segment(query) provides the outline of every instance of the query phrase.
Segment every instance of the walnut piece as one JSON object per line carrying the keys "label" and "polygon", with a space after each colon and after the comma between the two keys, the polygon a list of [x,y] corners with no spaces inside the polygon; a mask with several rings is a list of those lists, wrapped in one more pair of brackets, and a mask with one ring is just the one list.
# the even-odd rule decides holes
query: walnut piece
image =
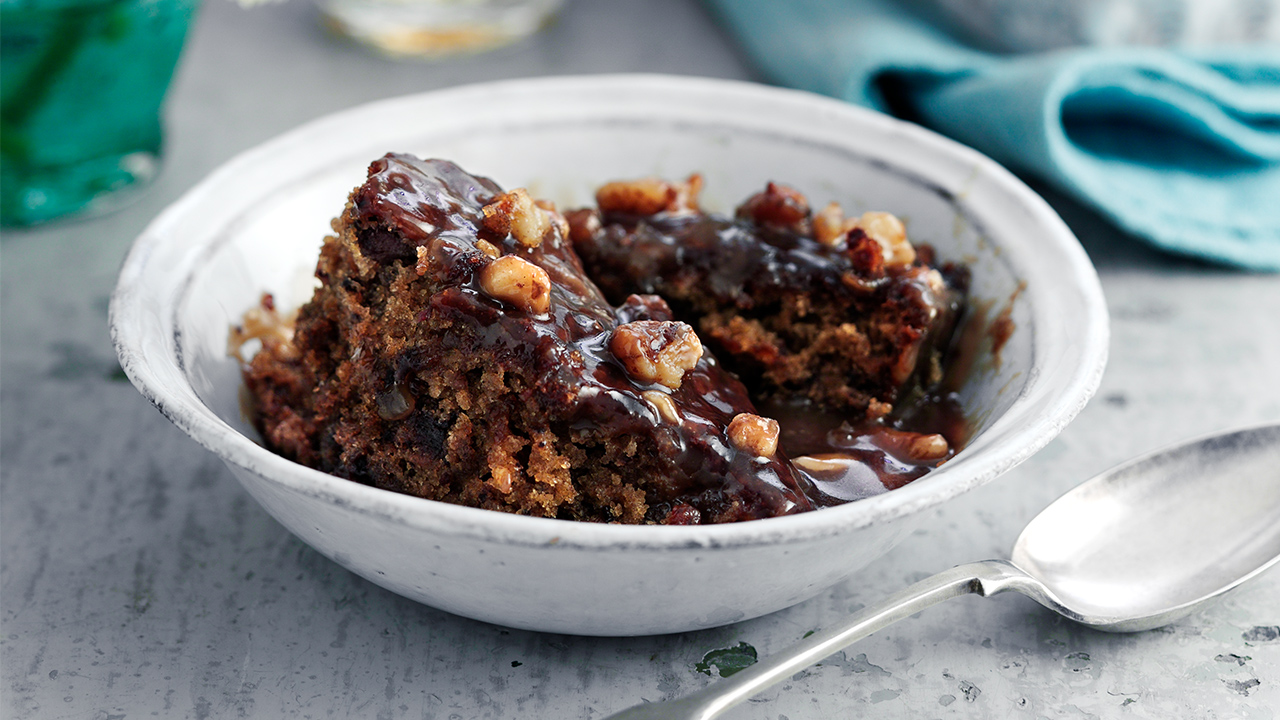
{"label": "walnut piece", "polygon": [[843,458],[835,459],[828,457],[821,458],[812,456],[800,456],[792,459],[794,465],[808,472],[818,474],[834,474],[843,470],[847,467],[848,461]]}
{"label": "walnut piece", "polygon": [[510,304],[534,314],[543,314],[549,310],[551,284],[547,272],[539,266],[514,255],[506,255],[496,259],[482,269],[479,280],[482,290],[491,297]]}
{"label": "walnut piece", "polygon": [[814,239],[825,246],[835,246],[847,235],[849,228],[842,209],[838,203],[832,201],[821,211],[815,214],[812,220]]}
{"label": "walnut piece", "polygon": [[942,460],[948,455],[950,448],[946,438],[939,434],[925,434],[888,428],[882,428],[874,436],[871,442],[902,461],[921,463]]}
{"label": "walnut piece", "polygon": [[606,183],[596,193],[597,205],[601,212],[641,215],[652,215],[662,212],[684,212],[698,209],[698,199],[703,183],[702,175],[694,173],[683,183],[672,183],[653,177],[627,181],[617,181]]}
{"label": "walnut piece", "polygon": [[740,413],[734,417],[728,426],[727,433],[732,443],[740,449],[756,456],[771,457],[776,452],[780,430],[779,423],[775,420],[748,413]]}
{"label": "walnut piece", "polygon": [[[846,219],[840,204],[833,202],[812,217],[812,230],[814,239],[825,245],[834,247],[849,237],[851,231],[858,229],[879,246],[882,261],[871,263],[892,266],[909,266],[917,259],[916,251],[906,236],[905,226],[895,215],[885,212],[867,212],[858,218]],[[864,251],[864,260],[862,264],[867,265]]]}
{"label": "walnut piece", "polygon": [[536,206],[546,212],[550,220],[558,230],[561,238],[569,238],[570,229],[568,221],[564,215],[558,212],[556,204],[553,201],[540,199],[533,202]]}
{"label": "walnut piece", "polygon": [[810,214],[808,202],[804,195],[793,188],[769,181],[764,192],[758,193],[747,199],[736,211],[737,217],[754,219],[757,223],[795,229],[802,232],[806,230],[805,226]]}
{"label": "walnut piece", "polygon": [[570,229],[568,237],[576,245],[591,241],[603,226],[601,218],[597,210],[590,208],[570,210],[565,216]]}
{"label": "walnut piece", "polygon": [[264,348],[272,347],[276,355],[285,360],[297,360],[301,355],[294,343],[294,326],[297,315],[297,310],[282,314],[276,308],[273,294],[265,293],[261,296],[259,306],[251,308],[246,312],[240,325],[233,327],[228,338],[228,354],[236,358],[243,363],[247,360],[242,351],[243,346],[251,340],[258,340]]}
{"label": "walnut piece", "polygon": [[703,352],[702,344],[691,326],[683,322],[643,320],[620,325],[613,332],[609,345],[610,349],[633,379],[646,383],[656,382],[672,389],[679,389],[685,372],[695,367]]}
{"label": "walnut piece", "polygon": [[677,195],[674,207],[669,207],[668,211],[674,212],[691,211],[699,211],[699,197],[703,187],[703,176],[698,173],[693,173],[682,183],[676,185]]}
{"label": "walnut piece", "polygon": [[501,251],[491,243],[480,238],[476,243],[476,248],[485,254],[492,258],[496,258],[501,255]]}
{"label": "walnut piece", "polygon": [[655,407],[664,420],[672,424],[679,425],[681,422],[681,418],[673,400],[669,395],[663,392],[655,390],[648,390],[641,393],[641,395],[647,402]]}
{"label": "walnut piece", "polygon": [[931,461],[943,459],[949,451],[949,444],[941,434],[922,434],[909,445],[909,454],[912,458],[924,461]]}
{"label": "walnut piece", "polygon": [[907,238],[904,225],[898,217],[886,212],[866,212],[856,222],[856,226],[862,229],[865,234],[880,245],[885,265],[892,266],[908,266],[916,260],[916,251]]}
{"label": "walnut piece", "polygon": [[597,205],[602,212],[644,215],[651,215],[661,212],[675,199],[676,191],[669,183],[657,178],[643,178],[638,180],[609,182],[599,188],[596,194]]}
{"label": "walnut piece", "polygon": [[546,232],[552,227],[552,221],[547,212],[534,203],[524,188],[518,188],[498,196],[493,202],[483,207],[483,223],[486,228],[500,234],[510,233],[520,244],[530,248],[540,245]]}
{"label": "walnut piece", "polygon": [[867,279],[882,278],[885,274],[885,257],[883,248],[881,244],[868,236],[863,231],[859,231],[845,236],[848,240],[845,251],[850,260],[854,272],[858,278]]}

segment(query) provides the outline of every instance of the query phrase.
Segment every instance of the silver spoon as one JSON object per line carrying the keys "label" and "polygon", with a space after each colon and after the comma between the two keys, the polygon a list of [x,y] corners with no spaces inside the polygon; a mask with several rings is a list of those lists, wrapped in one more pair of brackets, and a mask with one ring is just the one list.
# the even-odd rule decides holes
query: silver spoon
{"label": "silver spoon", "polygon": [[1280,561],[1280,423],[1198,438],[1130,461],[1090,479],[1052,503],[1027,525],[1014,544],[1010,561],[991,560],[961,565],[923,580],[842,622],[703,690],[674,701],[640,705],[611,716],[605,720],[708,720],[802,669],[891,624],[949,598],[975,593],[984,597],[1013,590],[1072,620],[1108,632],[1135,632],[1163,626],[1185,616]]}

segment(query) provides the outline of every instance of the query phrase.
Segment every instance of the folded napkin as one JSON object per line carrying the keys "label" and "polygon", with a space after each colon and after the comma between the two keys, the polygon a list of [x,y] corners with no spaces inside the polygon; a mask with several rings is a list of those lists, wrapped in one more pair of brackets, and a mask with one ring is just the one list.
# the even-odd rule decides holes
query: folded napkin
{"label": "folded napkin", "polygon": [[1104,214],[1122,228],[1167,250],[1257,270],[1280,271],[1280,47],[1247,46],[1195,52],[1147,48],[1083,48],[1024,55],[995,55],[972,49],[909,11],[885,0],[709,0],[758,64],[777,82],[830,95],[911,119],[976,148],[1012,168],[1040,176]]}

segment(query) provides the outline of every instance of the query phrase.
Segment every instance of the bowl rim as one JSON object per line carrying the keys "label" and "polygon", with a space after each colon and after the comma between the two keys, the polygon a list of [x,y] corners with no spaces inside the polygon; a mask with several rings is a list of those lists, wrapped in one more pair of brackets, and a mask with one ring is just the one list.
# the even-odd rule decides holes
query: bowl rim
{"label": "bowl rim", "polygon": [[[889,521],[924,510],[992,480],[1037,452],[1083,409],[1100,384],[1108,353],[1109,321],[1098,275],[1078,241],[1049,205],[1006,169],[974,150],[914,124],[827,97],[743,81],[645,74],[543,77],[472,84],[385,99],[348,108],[311,121],[236,155],[211,173],[153,219],[128,251],[109,307],[110,331],[122,368],[143,396],[184,432],[225,461],[288,490],[354,512],[439,533],[517,545],[662,551],[684,548],[744,547],[805,542]],[[197,398],[184,371],[180,374],[187,387],[174,389],[164,376],[174,370],[152,364],[171,338],[148,338],[144,331],[147,318],[176,334],[176,306],[166,319],[144,301],[148,262],[162,246],[182,241],[171,233],[175,225],[211,192],[275,152],[364,117],[427,101],[466,107],[466,101],[505,95],[610,92],[632,96],[689,98],[712,96],[822,114],[824,120],[886,133],[944,159],[982,169],[985,189],[974,191],[1003,193],[1045,233],[1040,240],[1060,255],[1055,270],[1074,291],[1085,321],[1080,336],[1072,335],[1070,371],[1043,407],[1029,403],[1031,390],[1045,390],[1037,352],[1022,392],[978,440],[997,433],[1002,441],[969,456],[963,465],[956,460],[897,490],[815,512],[729,524],[671,527],[602,524],[525,516],[450,504],[383,490],[333,476],[280,457],[231,427]],[[183,358],[164,352],[165,361],[181,366]]]}

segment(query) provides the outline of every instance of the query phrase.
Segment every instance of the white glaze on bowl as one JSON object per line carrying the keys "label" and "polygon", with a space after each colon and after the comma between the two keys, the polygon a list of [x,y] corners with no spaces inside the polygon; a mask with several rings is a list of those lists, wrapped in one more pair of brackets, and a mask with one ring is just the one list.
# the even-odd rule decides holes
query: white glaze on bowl
{"label": "white glaze on bowl", "polygon": [[[1042,200],[990,159],[915,126],[818,96],[743,83],[657,76],[596,76],[502,82],[406,97],[361,106],[306,125],[233,159],[160,215],[141,236],[128,256],[112,304],[112,331],[122,365],[138,389],[177,425],[224,460],[262,506],[301,539],[352,571],[400,594],[452,612],[513,627],[589,635],[636,635],[711,627],[772,612],[808,598],[853,574],[906,536],[928,508],[992,479],[1043,447],[1080,410],[1097,387],[1105,361],[1108,322],[1097,276],[1072,234]],[[451,159],[471,171],[570,206],[590,203],[595,186],[613,178],[705,174],[704,206],[723,212],[773,179],[805,191],[815,207],[837,199],[850,214],[881,208],[903,216],[913,240],[932,243],[942,259],[964,261],[973,269],[973,296],[994,315],[1025,282],[1010,310],[1016,329],[995,362],[979,362],[961,394],[980,431],[967,448],[940,469],[902,489],[848,505],[790,517],[721,526],[687,527],[612,526],[524,517],[433,502],[367,487],[291,463],[262,448],[239,410],[239,369],[226,353],[227,330],[267,290],[286,308],[306,301],[319,244],[370,161],[390,150]]]}

